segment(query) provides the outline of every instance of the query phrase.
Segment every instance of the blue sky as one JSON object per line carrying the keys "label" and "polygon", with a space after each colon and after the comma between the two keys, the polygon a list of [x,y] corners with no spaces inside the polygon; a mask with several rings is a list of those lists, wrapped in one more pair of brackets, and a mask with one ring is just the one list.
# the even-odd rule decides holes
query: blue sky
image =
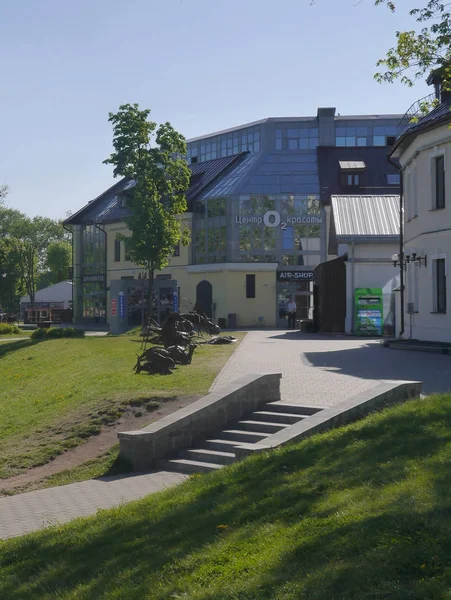
{"label": "blue sky", "polygon": [[188,138],[270,116],[316,115],[317,106],[335,106],[340,114],[404,113],[412,102],[430,92],[423,82],[410,89],[399,85],[378,85],[373,79],[376,62],[394,42],[394,31],[414,26],[408,12],[413,0],[397,0],[398,10],[394,16],[384,7],[375,8],[372,0],[316,0],[312,7],[309,0],[123,0],[23,0],[0,2],[0,45],[2,88],[0,96],[0,182],[10,185],[8,204],[27,213],[62,218],[69,209],[74,212],[113,183],[111,167],[101,164],[111,151],[112,132],[107,113],[116,110],[120,104],[138,102],[142,108],[152,108],[151,118],[158,122],[169,121]]}

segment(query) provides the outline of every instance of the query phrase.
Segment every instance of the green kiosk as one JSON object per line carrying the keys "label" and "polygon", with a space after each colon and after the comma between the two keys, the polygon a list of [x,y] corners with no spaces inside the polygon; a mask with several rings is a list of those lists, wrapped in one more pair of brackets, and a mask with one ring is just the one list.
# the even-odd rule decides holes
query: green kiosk
{"label": "green kiosk", "polygon": [[383,325],[383,296],[381,288],[356,288],[354,296],[355,300],[355,328],[354,328],[356,335],[365,336],[378,336],[382,335]]}

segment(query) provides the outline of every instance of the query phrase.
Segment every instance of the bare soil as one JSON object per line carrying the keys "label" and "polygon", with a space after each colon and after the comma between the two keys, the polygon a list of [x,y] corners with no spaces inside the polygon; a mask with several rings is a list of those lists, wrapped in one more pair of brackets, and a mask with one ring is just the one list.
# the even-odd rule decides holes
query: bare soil
{"label": "bare soil", "polygon": [[117,443],[117,433],[120,432],[140,429],[157,421],[163,417],[184,407],[198,399],[201,396],[191,397],[187,396],[174,399],[159,399],[160,405],[154,412],[148,412],[140,407],[129,406],[116,422],[107,426],[103,426],[99,434],[88,439],[86,443],[65,452],[48,463],[7,479],[0,480],[0,496],[6,495],[17,487],[37,482],[45,477],[79,466],[88,461],[97,458],[105,453]]}

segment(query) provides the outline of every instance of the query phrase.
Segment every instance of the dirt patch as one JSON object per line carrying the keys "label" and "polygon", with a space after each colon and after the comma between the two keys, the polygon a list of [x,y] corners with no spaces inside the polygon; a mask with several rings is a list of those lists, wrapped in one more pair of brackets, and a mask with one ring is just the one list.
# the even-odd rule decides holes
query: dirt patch
{"label": "dirt patch", "polygon": [[119,419],[102,427],[99,434],[91,437],[83,444],[64,452],[47,464],[31,469],[23,473],[0,481],[0,496],[7,494],[17,487],[37,482],[45,477],[79,466],[88,461],[97,458],[106,452],[117,443],[117,432],[128,431],[140,429],[179,409],[184,407],[198,399],[200,397],[181,397],[173,399],[155,399],[160,404],[150,413],[151,405],[146,407],[129,405]]}

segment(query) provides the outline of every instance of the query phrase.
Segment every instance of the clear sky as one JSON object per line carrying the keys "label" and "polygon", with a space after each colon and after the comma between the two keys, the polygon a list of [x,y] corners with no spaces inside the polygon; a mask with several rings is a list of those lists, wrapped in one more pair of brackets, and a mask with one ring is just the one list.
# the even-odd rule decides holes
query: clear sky
{"label": "clear sky", "polygon": [[398,10],[394,16],[384,7],[373,7],[373,0],[314,0],[271,0],[1,0],[0,5],[0,63],[1,67],[0,120],[0,182],[10,185],[8,204],[30,215],[40,214],[60,218],[70,209],[73,213],[113,183],[111,167],[101,164],[111,151],[112,132],[107,113],[116,110],[120,104],[138,102],[142,108],[151,108],[153,121],[169,121],[188,138],[270,116],[314,116],[318,106],[335,106],[340,114],[404,113],[413,101],[431,92],[423,82],[408,90],[400,84],[379,86],[373,79],[376,61],[394,44],[394,31],[414,26],[408,12],[415,0],[397,0]]}

